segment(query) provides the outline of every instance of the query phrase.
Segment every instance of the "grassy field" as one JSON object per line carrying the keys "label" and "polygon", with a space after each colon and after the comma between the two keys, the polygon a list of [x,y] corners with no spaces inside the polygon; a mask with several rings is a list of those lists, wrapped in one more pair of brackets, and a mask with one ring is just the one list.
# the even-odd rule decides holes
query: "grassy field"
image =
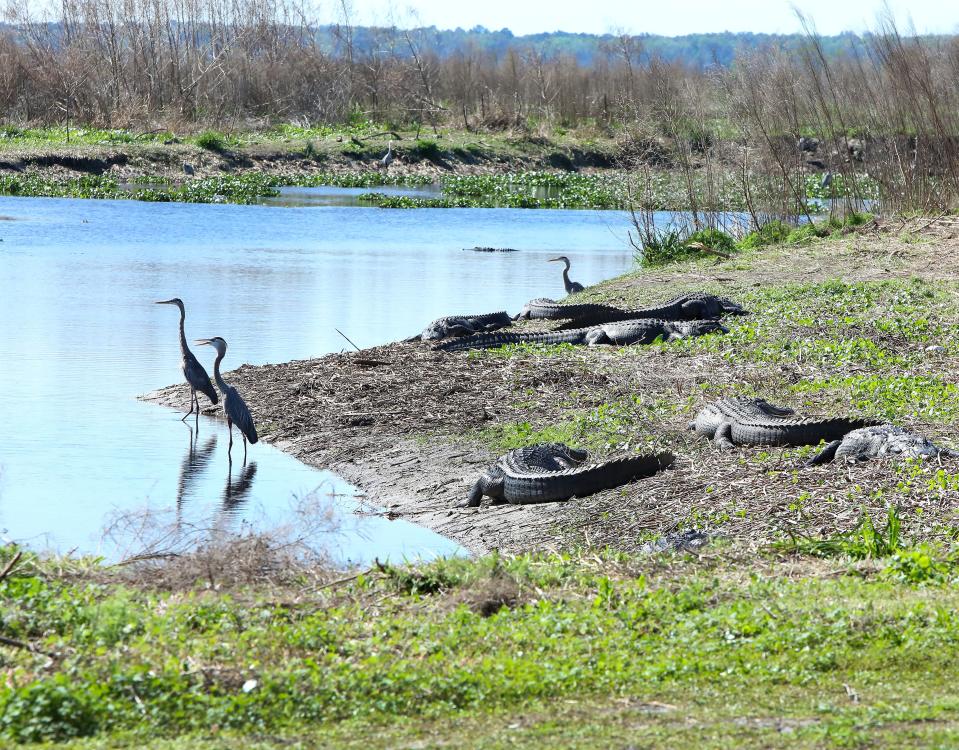
{"label": "grassy field", "polygon": [[61,741],[72,747],[491,747],[770,747],[892,747],[954,744],[959,738],[959,698],[952,682],[959,629],[956,569],[949,554],[928,563],[908,550],[882,560],[816,562],[760,550],[746,559],[720,547],[701,555],[626,556],[596,552],[444,561],[409,569],[384,566],[332,587],[314,571],[289,571],[259,583],[240,582],[223,569],[207,587],[155,589],[129,571],[76,570],[49,562],[23,563],[2,584],[5,635],[28,641],[51,655],[5,650],[0,730],[10,742]]}

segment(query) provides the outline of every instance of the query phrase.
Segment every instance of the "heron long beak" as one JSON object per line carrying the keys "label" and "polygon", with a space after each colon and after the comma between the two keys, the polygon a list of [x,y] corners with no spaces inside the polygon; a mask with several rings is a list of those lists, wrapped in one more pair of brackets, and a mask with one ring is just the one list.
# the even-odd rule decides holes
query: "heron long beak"
{"label": "heron long beak", "polygon": [[565,259],[557,256],[556,258],[552,258],[547,261],[548,262],[561,262]]}
{"label": "heron long beak", "polygon": [[212,339],[198,339],[194,341],[194,343],[200,345],[212,345]]}
{"label": "heron long beak", "polygon": [[155,302],[155,304],[174,304],[174,300],[170,299],[172,300],[160,301]]}

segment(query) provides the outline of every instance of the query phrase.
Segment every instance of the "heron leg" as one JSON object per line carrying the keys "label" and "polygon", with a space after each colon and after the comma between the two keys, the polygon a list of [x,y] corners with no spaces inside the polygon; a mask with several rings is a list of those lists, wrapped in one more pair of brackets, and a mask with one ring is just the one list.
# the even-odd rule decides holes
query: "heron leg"
{"label": "heron leg", "polygon": [[181,422],[184,422],[188,416],[192,414],[194,410],[194,404],[197,400],[196,393],[195,389],[191,388],[191,396],[190,409],[185,413],[181,419]]}
{"label": "heron leg", "polygon": [[245,466],[247,459],[247,440],[245,434],[243,436],[244,457],[244,461],[243,462]]}
{"label": "heron leg", "polygon": [[227,421],[229,433],[229,438],[228,455],[231,455],[233,441],[232,436],[232,421],[227,417]]}

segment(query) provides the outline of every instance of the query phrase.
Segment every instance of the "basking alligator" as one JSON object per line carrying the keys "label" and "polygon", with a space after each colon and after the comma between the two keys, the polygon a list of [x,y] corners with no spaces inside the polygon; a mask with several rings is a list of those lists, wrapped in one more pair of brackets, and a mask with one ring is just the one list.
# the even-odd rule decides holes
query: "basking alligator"
{"label": "basking alligator", "polygon": [[853,461],[866,461],[873,458],[891,456],[900,456],[910,458],[935,458],[941,455],[949,457],[959,457],[959,452],[940,448],[924,437],[890,424],[882,424],[854,430],[831,442],[816,456],[806,464],[809,466],[827,463],[836,458],[842,458]]}
{"label": "basking alligator", "polygon": [[446,316],[432,321],[423,331],[423,332],[402,340],[406,342],[437,340],[450,337],[471,335],[477,333],[494,331],[512,325],[512,318],[504,311],[479,315]]}
{"label": "basking alligator", "polygon": [[689,429],[712,439],[717,446],[728,448],[737,445],[767,445],[772,446],[795,445],[816,445],[822,440],[831,441],[841,438],[850,431],[877,424],[873,421],[840,417],[823,419],[797,417],[792,409],[773,405],[763,399],[742,397],[721,399],[705,407],[689,425]]}
{"label": "basking alligator", "polygon": [[700,292],[693,292],[678,296],[658,306],[631,310],[625,310],[607,305],[595,304],[563,305],[546,298],[534,299],[527,303],[515,319],[535,319],[570,320],[577,327],[596,325],[603,323],[643,318],[653,318],[663,320],[698,320],[719,318],[726,314],[741,315],[748,314],[739,304],[725,298]]}
{"label": "basking alligator", "polygon": [[667,341],[696,336],[718,331],[728,333],[727,329],[716,320],[669,321],[650,319],[622,321],[584,328],[546,333],[502,333],[482,334],[440,344],[434,349],[450,352],[480,348],[494,348],[508,344],[525,343],[558,344],[564,343],[589,345],[606,344],[617,345],[650,344],[660,337]]}
{"label": "basking alligator", "polygon": [[587,451],[571,448],[561,443],[543,443],[507,452],[484,472],[474,485],[462,507],[477,507],[484,495],[491,497],[494,503],[527,504],[569,499],[574,496],[583,496],[621,485],[638,478],[652,475],[672,464],[673,456],[670,452],[622,458],[598,464],[585,464],[588,455]]}

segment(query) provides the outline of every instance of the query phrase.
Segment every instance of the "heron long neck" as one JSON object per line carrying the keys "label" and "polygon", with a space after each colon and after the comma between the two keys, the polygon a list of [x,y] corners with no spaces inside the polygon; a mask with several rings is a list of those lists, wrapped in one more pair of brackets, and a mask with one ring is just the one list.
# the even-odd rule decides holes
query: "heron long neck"
{"label": "heron long neck", "polygon": [[220,364],[225,355],[225,352],[218,352],[214,365],[214,378],[221,391],[225,393],[228,386],[226,382],[223,379],[220,372]]}
{"label": "heron long neck", "polygon": [[572,283],[570,279],[568,274],[570,266],[568,260],[563,271],[563,278],[565,287],[568,293]]}
{"label": "heron long neck", "polygon": [[185,357],[189,351],[185,335],[185,310],[183,306],[178,306],[180,311],[179,332],[181,351]]}

